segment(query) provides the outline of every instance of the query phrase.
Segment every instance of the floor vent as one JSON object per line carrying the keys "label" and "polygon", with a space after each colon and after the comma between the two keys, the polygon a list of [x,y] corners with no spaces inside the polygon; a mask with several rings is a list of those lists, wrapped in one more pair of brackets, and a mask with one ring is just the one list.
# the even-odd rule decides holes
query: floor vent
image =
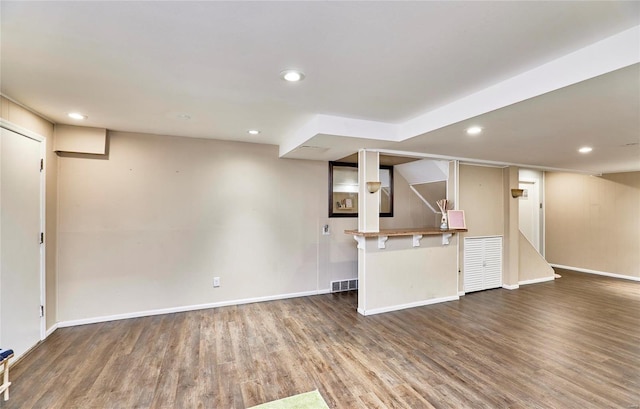
{"label": "floor vent", "polygon": [[331,281],[331,292],[340,292],[344,291],[357,290],[358,288],[358,279],[351,279],[347,280]]}

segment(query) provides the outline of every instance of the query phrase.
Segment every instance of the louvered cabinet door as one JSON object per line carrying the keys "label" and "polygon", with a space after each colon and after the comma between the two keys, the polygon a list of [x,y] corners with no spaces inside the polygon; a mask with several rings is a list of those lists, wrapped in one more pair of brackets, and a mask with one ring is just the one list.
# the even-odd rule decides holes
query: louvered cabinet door
{"label": "louvered cabinet door", "polygon": [[469,292],[478,291],[483,289],[484,273],[483,259],[484,255],[484,244],[481,238],[464,238],[464,291]]}
{"label": "louvered cabinet door", "polygon": [[464,293],[500,287],[502,284],[502,236],[493,236],[491,237],[466,237],[464,240]]}
{"label": "louvered cabinet door", "polygon": [[484,238],[484,289],[498,288],[502,286],[502,237],[498,236],[496,237],[490,237]]}

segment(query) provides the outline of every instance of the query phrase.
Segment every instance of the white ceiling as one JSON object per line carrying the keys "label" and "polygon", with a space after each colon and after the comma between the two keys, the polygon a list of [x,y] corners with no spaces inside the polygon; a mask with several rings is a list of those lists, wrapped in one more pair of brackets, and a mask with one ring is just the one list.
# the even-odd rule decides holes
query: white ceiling
{"label": "white ceiling", "polygon": [[[75,124],[65,114],[75,110],[90,116],[82,125],[125,131],[277,144],[283,157],[328,160],[342,158],[362,147],[601,173],[640,170],[640,2],[192,2],[14,2],[3,0],[0,4],[0,92],[58,123]],[[305,72],[307,79],[295,85],[280,80],[279,71],[295,67]],[[486,129],[479,137],[469,138],[463,130],[472,122]],[[595,151],[585,156],[576,153],[581,145],[592,145]],[[261,129],[259,136],[248,135],[247,129]],[[179,119],[179,114],[189,114],[190,120]]]}

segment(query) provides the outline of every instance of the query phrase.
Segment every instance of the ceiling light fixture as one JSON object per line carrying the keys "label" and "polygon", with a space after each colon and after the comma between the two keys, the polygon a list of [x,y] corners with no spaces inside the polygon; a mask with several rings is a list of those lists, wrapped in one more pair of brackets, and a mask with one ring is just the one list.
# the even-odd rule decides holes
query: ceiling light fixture
{"label": "ceiling light fixture", "polygon": [[191,119],[191,115],[185,113],[181,113],[176,116],[177,119],[185,120],[189,120]]}
{"label": "ceiling light fixture", "polygon": [[586,146],[579,148],[578,151],[579,152],[583,154],[585,154],[590,152],[594,149],[593,148],[588,146]]}
{"label": "ceiling light fixture", "polygon": [[478,126],[473,126],[468,128],[467,128],[466,132],[470,135],[477,135],[481,133],[482,131],[484,129]]}
{"label": "ceiling light fixture", "polygon": [[247,132],[252,135],[257,135],[261,132],[258,130],[257,130],[251,129],[253,130],[248,130]]}
{"label": "ceiling light fixture", "polygon": [[285,70],[280,73],[280,77],[284,80],[290,82],[298,82],[304,79],[305,77],[304,73],[301,73],[303,72],[297,70],[289,69],[290,70]]}
{"label": "ceiling light fixture", "polygon": [[80,113],[74,112],[72,112],[67,114],[68,116],[69,117],[76,120],[84,120],[88,118],[87,116]]}

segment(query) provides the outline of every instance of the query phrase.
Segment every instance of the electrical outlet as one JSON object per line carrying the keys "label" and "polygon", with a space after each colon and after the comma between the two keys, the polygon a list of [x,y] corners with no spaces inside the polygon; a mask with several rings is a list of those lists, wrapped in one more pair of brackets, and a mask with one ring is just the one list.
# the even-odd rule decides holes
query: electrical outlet
{"label": "electrical outlet", "polygon": [[322,229],[322,234],[325,235],[330,235],[329,225],[327,224],[325,224]]}
{"label": "electrical outlet", "polygon": [[220,287],[220,277],[214,277],[213,281],[213,285],[214,289],[216,287]]}

